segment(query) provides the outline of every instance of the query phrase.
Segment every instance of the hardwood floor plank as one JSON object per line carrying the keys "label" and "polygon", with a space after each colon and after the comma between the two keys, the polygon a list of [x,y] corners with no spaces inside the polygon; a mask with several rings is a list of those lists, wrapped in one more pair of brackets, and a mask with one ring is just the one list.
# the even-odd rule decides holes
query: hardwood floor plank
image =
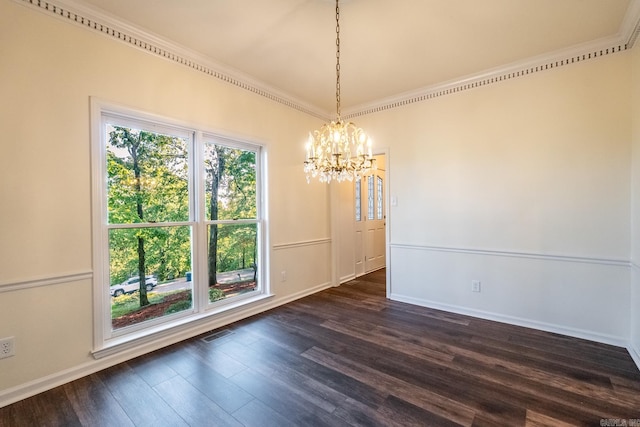
{"label": "hardwood floor plank", "polygon": [[241,426],[241,423],[225,411],[182,377],[177,376],[155,386],[154,389],[173,410],[190,426],[206,426],[210,425],[221,426]]}
{"label": "hardwood floor plank", "polygon": [[215,403],[229,413],[234,412],[254,399],[254,397],[228,379],[211,370],[197,373],[186,378],[187,381]]}
{"label": "hardwood floor plank", "polygon": [[98,375],[92,375],[77,380],[62,386],[78,417],[82,425],[87,426],[123,427],[134,426],[134,424],[114,397],[100,379]]}
{"label": "hardwood floor plank", "polygon": [[568,423],[562,421],[536,412],[528,409],[527,413],[525,427],[546,427],[550,426],[561,427],[570,427],[576,425]]}
{"label": "hardwood floor plank", "polygon": [[397,396],[406,401],[424,409],[434,414],[462,425],[470,425],[475,414],[474,410],[453,400],[440,395],[432,391],[418,387],[365,366],[315,347],[301,354],[305,357],[380,390],[384,390],[388,393]]}
{"label": "hardwood floor plank", "polygon": [[298,427],[299,425],[280,414],[258,400],[252,400],[234,412],[233,416],[241,422],[244,426],[251,427]]}
{"label": "hardwood floor plank", "polygon": [[279,383],[272,378],[267,378],[256,372],[252,371],[244,371],[231,378],[237,385],[246,390],[267,406],[283,416],[293,421],[298,425],[330,426],[336,426],[347,425],[344,421],[327,412],[321,407],[310,401],[305,399],[301,399],[299,394],[288,384]]}
{"label": "hardwood floor plank", "polygon": [[223,377],[228,378],[248,368],[248,367],[237,360],[220,351],[215,350],[227,342],[239,342],[234,339],[232,340],[209,342],[201,342],[187,348],[184,350],[190,352],[196,357],[204,364],[205,364],[212,370]]}
{"label": "hardwood floor plank", "polygon": [[[555,365],[570,368],[579,368],[580,370],[614,378],[620,378],[623,382],[629,375],[629,366],[625,363],[619,362],[612,366],[608,366],[583,357],[578,357],[573,353],[569,353],[557,354],[540,347],[534,348],[522,346],[509,341],[501,340],[492,335],[491,337],[483,336],[477,336],[472,339],[473,343],[498,349],[515,354],[526,354],[528,358],[536,360],[543,363],[554,363]],[[640,376],[636,379],[640,380]]]}
{"label": "hardwood floor plank", "polygon": [[459,424],[459,423],[433,413],[421,407],[405,401],[391,394],[378,411],[383,414],[388,418],[392,418],[398,423],[403,426],[414,426],[419,427],[426,426],[453,427],[463,425],[471,425],[469,424]]}
{"label": "hardwood floor plank", "polygon": [[164,365],[166,367],[170,368],[184,378],[200,372],[203,368],[202,360],[193,353],[187,349],[197,344],[190,341],[189,342],[183,343],[182,346],[173,346],[165,351],[158,354],[156,364]]}
{"label": "hardwood floor plank", "polygon": [[355,337],[374,344],[396,349],[401,352],[429,361],[437,361],[445,365],[453,361],[454,355],[446,352],[426,347],[418,344],[414,344],[413,339],[409,341],[403,339],[393,332],[385,331],[381,329],[365,325],[354,325],[353,322],[337,322],[332,320],[328,320],[321,325],[324,327],[342,333],[351,337]]}
{"label": "hardwood floor plank", "polygon": [[[249,346],[233,346],[230,353],[242,359],[245,363],[252,365],[255,371],[282,384],[287,384],[295,389],[296,394],[320,407],[327,412],[332,412],[346,401],[351,399],[325,383],[306,374],[310,370],[318,370],[307,361],[299,358],[297,354],[292,354],[269,341],[255,341]],[[301,365],[308,363],[308,368]],[[217,351],[225,351],[224,348]],[[230,351],[229,346],[226,351]]]}
{"label": "hardwood floor plank", "polygon": [[[461,393],[459,397],[463,401],[468,398],[478,403],[490,396],[491,400],[534,410],[545,411],[561,419],[587,425],[595,423],[611,410],[610,405],[596,400],[585,399],[585,397],[565,390],[538,383],[520,375],[503,371],[500,367],[489,367],[485,365],[478,364],[476,360],[462,360],[458,358],[455,362],[460,375],[467,380],[467,391]],[[496,423],[495,415],[481,412],[481,418],[485,420],[489,419]],[[451,372],[449,375],[453,380],[456,376]],[[479,388],[473,385],[480,384]],[[485,390],[483,394],[480,390]],[[482,393],[481,397],[477,393]]]}
{"label": "hardwood floor plank", "polygon": [[34,426],[51,427],[66,426],[71,427],[82,426],[81,422],[74,410],[62,386],[60,386],[48,391],[18,402],[0,409],[0,427],[11,427]]}
{"label": "hardwood floor plank", "polygon": [[160,351],[144,355],[127,362],[128,366],[150,386],[152,387],[178,375],[178,373],[165,363],[159,363],[160,358],[159,357]]}
{"label": "hardwood floor plank", "polygon": [[[599,394],[600,399],[605,401],[618,402],[622,400],[623,405],[640,405],[640,397],[627,396],[620,398],[612,395],[612,386],[609,377],[593,373],[570,366],[559,366],[550,361],[539,362],[524,355],[507,352],[488,346],[479,346],[472,342],[461,345],[452,345],[444,344],[441,340],[430,333],[423,337],[417,337],[412,334],[396,331],[379,326],[366,330],[366,326],[353,321],[340,323],[328,320],[324,325],[346,333],[375,343],[381,343],[387,341],[388,345],[394,345],[416,355],[426,355],[419,350],[411,351],[413,347],[425,349],[434,349],[442,354],[446,354],[470,358],[489,366],[499,366],[503,369],[507,369],[534,380],[541,384],[552,384],[564,390],[570,390],[574,380],[578,380],[578,387],[574,387],[578,394]],[[378,335],[376,331],[385,331],[384,335]],[[440,359],[431,359],[433,363]]]}
{"label": "hardwood floor plank", "polygon": [[351,426],[366,427],[405,427],[401,418],[395,414],[391,413],[386,414],[378,409],[374,409],[353,399],[349,399],[344,401],[341,405],[336,408],[333,414],[344,420]]}
{"label": "hardwood floor plank", "polygon": [[187,426],[183,419],[173,410],[169,407],[153,388],[131,369],[127,364],[120,364],[101,372],[97,374],[135,426]]}
{"label": "hardwood floor plank", "polygon": [[268,377],[278,375],[284,370],[289,369],[294,370],[313,384],[324,384],[324,391],[330,388],[331,392],[325,392],[322,397],[337,406],[346,399],[356,400],[375,409],[386,399],[386,393],[382,393],[369,386],[305,358],[301,357],[299,353],[294,353],[278,342],[266,338],[261,341],[250,346],[226,346],[220,349],[254,367],[253,369]]}

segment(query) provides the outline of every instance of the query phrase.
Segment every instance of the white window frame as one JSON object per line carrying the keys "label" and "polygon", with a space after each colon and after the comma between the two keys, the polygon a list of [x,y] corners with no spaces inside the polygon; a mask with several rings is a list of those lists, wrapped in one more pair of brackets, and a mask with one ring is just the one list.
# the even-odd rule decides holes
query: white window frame
{"label": "white window frame", "polygon": [[[91,97],[92,218],[94,343],[93,356],[98,358],[129,349],[157,338],[168,337],[198,321],[271,297],[268,270],[268,230],[266,218],[266,146],[241,138],[236,138],[219,134],[171,119],[142,112]],[[190,173],[189,183],[189,220],[178,224],[192,226],[192,266],[193,270],[192,309],[118,330],[113,331],[111,321],[110,296],[108,291],[109,267],[108,232],[110,228],[107,217],[106,148],[106,116],[117,118],[119,124],[138,128],[144,122],[144,129],[177,136],[191,135],[189,163]],[[234,224],[247,223],[257,224],[258,240],[257,246],[258,260],[257,278],[259,285],[257,290],[225,300],[210,303],[207,282],[207,231],[210,221],[206,220],[203,163],[203,148],[205,141],[236,148],[254,151],[256,155],[256,220],[229,221]],[[160,225],[179,225],[174,222]]]}

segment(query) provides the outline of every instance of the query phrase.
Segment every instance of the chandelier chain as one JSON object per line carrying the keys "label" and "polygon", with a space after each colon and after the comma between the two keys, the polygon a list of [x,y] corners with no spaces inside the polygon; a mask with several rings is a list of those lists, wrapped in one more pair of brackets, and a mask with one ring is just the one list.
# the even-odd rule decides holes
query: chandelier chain
{"label": "chandelier chain", "polygon": [[336,102],[337,118],[339,122],[341,114],[340,101],[340,29],[339,18],[340,14],[339,5],[339,0],[336,0]]}
{"label": "chandelier chain", "polygon": [[304,171],[308,182],[313,178],[318,177],[321,182],[329,183],[333,180],[340,182],[344,180],[358,180],[377,168],[375,159],[372,154],[372,142],[362,129],[351,122],[343,122],[341,118],[340,79],[340,15],[339,0],[336,0],[335,14],[336,26],[336,100],[337,120],[322,125],[319,130],[310,131],[306,148],[306,158],[304,162]]}

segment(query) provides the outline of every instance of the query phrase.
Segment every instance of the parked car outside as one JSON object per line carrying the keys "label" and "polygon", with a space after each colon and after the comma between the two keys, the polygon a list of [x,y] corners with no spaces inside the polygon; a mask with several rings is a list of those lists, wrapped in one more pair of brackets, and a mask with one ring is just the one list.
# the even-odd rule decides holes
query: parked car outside
{"label": "parked car outside", "polygon": [[[122,295],[126,293],[129,294],[139,290],[140,285],[140,281],[139,276],[134,276],[119,284],[110,286],[110,295],[116,297]],[[147,275],[145,279],[146,290],[151,291],[158,284],[156,276],[151,275]]]}

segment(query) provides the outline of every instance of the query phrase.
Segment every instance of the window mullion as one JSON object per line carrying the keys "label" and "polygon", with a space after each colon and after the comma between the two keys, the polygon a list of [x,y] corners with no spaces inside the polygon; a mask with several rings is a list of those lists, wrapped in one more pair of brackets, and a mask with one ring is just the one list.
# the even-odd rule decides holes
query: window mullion
{"label": "window mullion", "polygon": [[193,284],[194,282],[195,307],[198,312],[204,312],[208,305],[207,260],[207,226],[205,222],[206,214],[205,191],[205,181],[203,141],[203,135],[201,131],[195,132],[192,147],[193,151],[192,160],[193,173],[191,177],[193,190],[192,195],[192,213],[195,224],[193,228],[193,236],[194,242],[192,258],[192,265],[194,269]]}
{"label": "window mullion", "polygon": [[247,224],[253,224],[258,223],[261,221],[260,220],[256,218],[257,219],[248,219],[226,220],[207,220],[204,222],[208,225],[217,224],[225,225],[224,224],[230,225]]}

